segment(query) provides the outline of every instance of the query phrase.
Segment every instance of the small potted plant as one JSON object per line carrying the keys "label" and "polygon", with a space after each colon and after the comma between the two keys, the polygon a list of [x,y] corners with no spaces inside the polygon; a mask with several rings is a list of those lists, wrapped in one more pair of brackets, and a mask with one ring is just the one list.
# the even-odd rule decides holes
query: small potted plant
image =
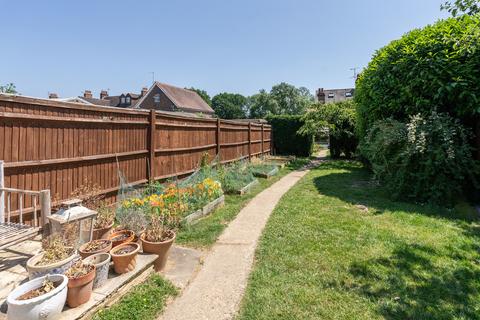
{"label": "small potted plant", "polygon": [[44,239],[42,243],[43,251],[29,259],[26,266],[30,280],[49,274],[62,274],[79,258],[73,247],[68,245],[68,241],[64,240],[61,234],[54,234]]}
{"label": "small potted plant", "polygon": [[133,242],[125,243],[113,248],[110,252],[114,265],[114,270],[117,274],[121,274],[129,272],[134,270],[136,266],[136,258],[138,253],[140,249],[140,244]]}
{"label": "small potted plant", "polygon": [[84,259],[91,255],[99,253],[108,253],[112,248],[112,241],[107,239],[97,239],[99,240],[94,240],[84,244],[78,249],[80,256]]}
{"label": "small potted plant", "polygon": [[93,232],[93,240],[102,239],[108,239],[108,237],[114,224],[115,215],[115,211],[103,204],[98,210],[98,214],[95,220]]}
{"label": "small potted plant", "polygon": [[[131,207],[124,205],[128,201],[124,201],[124,203],[117,213],[117,220],[119,224],[117,231],[113,233],[109,238],[110,239],[114,238],[114,234],[118,236],[118,232],[122,232],[126,230],[133,232],[135,239],[131,240],[136,242],[148,223],[147,218],[145,214],[145,209],[143,205],[138,205]],[[115,241],[112,240],[114,248],[117,245]],[[138,200],[137,198],[133,200]]]}
{"label": "small potted plant", "polygon": [[152,203],[152,213],[151,220],[145,231],[141,236],[142,247],[144,252],[158,255],[158,257],[154,263],[154,267],[155,271],[160,271],[165,267],[167,260],[169,251],[176,237],[174,230],[178,223],[177,212],[173,208],[169,210],[161,203]]}
{"label": "small potted plant", "polygon": [[10,293],[7,298],[8,309],[7,316],[8,320],[35,320],[39,319],[39,315],[42,315],[42,319],[52,319],[59,316],[65,304],[67,293],[67,287],[68,279],[65,275],[55,274],[53,275],[48,275],[31,280],[19,286]]}
{"label": "small potted plant", "polygon": [[94,265],[88,264],[81,261],[78,261],[73,265],[69,268],[65,274],[69,278],[68,285],[67,300],[67,304],[70,308],[74,308],[78,306],[87,302],[90,298],[92,293],[93,287],[93,282],[96,274]]}

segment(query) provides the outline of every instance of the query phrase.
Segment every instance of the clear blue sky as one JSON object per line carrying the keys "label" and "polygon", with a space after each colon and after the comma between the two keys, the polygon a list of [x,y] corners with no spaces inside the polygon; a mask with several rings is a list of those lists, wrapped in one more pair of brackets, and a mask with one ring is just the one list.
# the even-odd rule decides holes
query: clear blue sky
{"label": "clear blue sky", "polygon": [[432,23],[447,15],[438,8],[444,0],[258,0],[114,1],[110,0],[54,1],[14,1],[0,0],[0,83],[14,82],[21,94],[46,98],[48,92],[56,92],[62,97],[79,95],[86,89],[91,89],[96,97],[101,89],[110,89],[110,94],[140,91],[141,87],[151,85],[151,71],[155,72],[156,80],[180,86],[193,86],[207,90],[210,95],[225,91],[250,95],[262,88],[270,89],[272,85],[283,81],[309,88],[312,92],[319,87],[332,88],[353,86],[351,67],[365,67],[376,50],[410,30]]}

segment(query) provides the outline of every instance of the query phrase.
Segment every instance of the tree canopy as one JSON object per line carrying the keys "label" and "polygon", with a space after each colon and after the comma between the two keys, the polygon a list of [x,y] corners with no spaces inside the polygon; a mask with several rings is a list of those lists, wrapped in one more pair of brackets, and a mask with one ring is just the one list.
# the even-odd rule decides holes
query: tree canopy
{"label": "tree canopy", "polygon": [[212,102],[212,107],[219,118],[226,119],[242,119],[247,117],[247,98],[240,94],[228,93],[224,92],[217,95],[213,97]]}
{"label": "tree canopy", "polygon": [[480,13],[480,0],[455,0],[453,1],[446,1],[443,5],[442,3],[441,9],[449,12],[455,17],[463,14],[472,15]]}
{"label": "tree canopy", "polygon": [[302,87],[298,88],[288,83],[283,82],[279,84],[274,86],[273,86],[270,92],[271,98],[276,101],[278,105],[277,114],[288,114],[292,115],[299,114],[303,114],[306,110],[309,105],[313,102],[313,96],[306,87]]}
{"label": "tree canopy", "polygon": [[253,95],[248,99],[249,117],[253,119],[261,119],[266,117],[270,115],[274,115],[278,114],[278,109],[279,107],[277,102],[265,89],[261,89],[259,93]]}
{"label": "tree canopy", "polygon": [[14,94],[18,93],[16,89],[16,87],[13,83],[9,83],[5,85],[0,85],[0,93],[7,93]]}

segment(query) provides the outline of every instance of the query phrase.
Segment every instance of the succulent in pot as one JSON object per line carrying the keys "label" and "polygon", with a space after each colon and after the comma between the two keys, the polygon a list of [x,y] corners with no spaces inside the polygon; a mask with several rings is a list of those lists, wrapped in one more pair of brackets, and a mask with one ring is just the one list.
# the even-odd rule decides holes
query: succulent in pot
{"label": "succulent in pot", "polygon": [[68,279],[65,275],[55,274],[53,275],[48,275],[28,281],[15,289],[8,295],[7,300],[8,307],[7,318],[10,320],[21,320],[54,319],[59,316],[65,304],[67,293],[67,287]]}
{"label": "succulent in pot", "polygon": [[62,274],[79,258],[73,247],[68,245],[61,234],[55,234],[43,239],[42,245],[44,250],[40,253],[32,257],[28,260],[26,265],[30,280],[39,277],[49,274]]}
{"label": "succulent in pot", "polygon": [[114,270],[117,274],[121,274],[129,272],[134,270],[136,266],[136,258],[138,253],[140,249],[140,244],[133,242],[125,243],[118,246],[114,248],[109,252],[112,258],[114,266]]}
{"label": "succulent in pot", "polygon": [[111,250],[112,246],[112,241],[107,239],[97,239],[99,240],[94,240],[84,244],[78,250],[81,257],[84,259],[89,256],[98,253],[107,253]]}
{"label": "succulent in pot", "polygon": [[115,211],[105,205],[103,205],[98,209],[98,213],[94,223],[93,236],[93,240],[102,239],[107,239],[113,227],[114,223],[115,215]]}
{"label": "succulent in pot", "polygon": [[73,266],[69,268],[65,274],[68,278],[67,304],[70,308],[74,308],[78,306],[87,302],[90,298],[92,293],[93,287],[93,283],[95,276],[96,272],[95,271],[96,269],[94,265],[88,264],[81,261],[77,261]]}
{"label": "succulent in pot", "polygon": [[173,225],[175,225],[175,220],[173,216],[159,210],[153,209],[153,211],[150,223],[141,237],[143,251],[146,253],[150,253],[158,255],[158,257],[154,263],[154,267],[155,271],[160,271],[165,267],[167,260],[169,251],[176,237],[176,235],[173,229]]}

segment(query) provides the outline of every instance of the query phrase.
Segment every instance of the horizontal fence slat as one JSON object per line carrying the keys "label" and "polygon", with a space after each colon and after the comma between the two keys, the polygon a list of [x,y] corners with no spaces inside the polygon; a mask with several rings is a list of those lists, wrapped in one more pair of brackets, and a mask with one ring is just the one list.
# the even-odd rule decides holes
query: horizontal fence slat
{"label": "horizontal fence slat", "polygon": [[[57,205],[66,199],[71,198],[74,191],[86,183],[98,186],[97,195],[104,196],[107,202],[114,202],[120,189],[119,173],[125,177],[127,183],[134,188],[153,180],[161,180],[188,175],[196,171],[203,157],[207,154],[210,161],[216,158],[223,164],[271,153],[271,129],[270,125],[242,121],[201,118],[180,114],[165,113],[160,111],[137,110],[89,105],[11,95],[0,94],[0,138],[0,155],[5,167],[5,186],[13,189],[50,190],[53,204]],[[17,193],[8,198],[8,207],[13,222],[18,222],[18,213],[22,210],[26,223],[33,223],[35,207],[32,200]]]}

